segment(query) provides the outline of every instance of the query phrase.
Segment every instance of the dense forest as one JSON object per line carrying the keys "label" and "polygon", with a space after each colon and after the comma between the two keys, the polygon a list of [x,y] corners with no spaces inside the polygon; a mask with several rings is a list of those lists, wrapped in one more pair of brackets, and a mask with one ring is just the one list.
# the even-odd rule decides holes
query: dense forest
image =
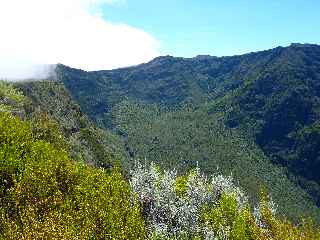
{"label": "dense forest", "polygon": [[[70,132],[65,130],[68,125],[60,125],[49,113],[8,83],[0,82],[0,140],[0,239],[240,239],[319,239],[320,231],[310,219],[304,219],[299,223],[293,224],[287,219],[277,216],[277,206],[265,189],[261,189],[259,201],[255,205],[251,205],[245,192],[239,187],[231,176],[224,176],[217,173],[209,177],[203,174],[198,166],[183,174],[179,174],[175,169],[163,170],[157,165],[153,163],[141,165],[138,161],[129,172],[123,171],[117,161],[112,162],[108,155],[109,165],[97,167],[101,163],[85,162],[77,156],[89,146],[72,150]],[[76,132],[90,126],[90,121],[86,119]],[[82,116],[81,111],[76,108],[74,116]],[[58,114],[59,120],[63,121],[63,116]]]}
{"label": "dense forest", "polygon": [[320,83],[320,46],[307,44],[293,44],[287,48],[280,47],[265,51],[230,57],[199,56],[192,58],[159,57],[147,63],[132,67],[107,71],[88,72],[57,64],[54,75],[40,81],[25,81],[12,83],[0,82],[0,239],[319,239],[320,207],[319,153],[320,149],[319,107]]}
{"label": "dense forest", "polygon": [[[262,186],[268,188],[280,204],[281,212],[293,219],[304,213],[319,218],[319,199],[320,189],[318,176],[319,134],[318,128],[319,110],[320,46],[308,44],[293,44],[289,47],[280,47],[269,50],[237,56],[225,57],[198,56],[194,58],[177,58],[169,56],[159,57],[148,63],[133,67],[106,71],[86,72],[58,64],[56,71],[57,84],[61,83],[70,94],[73,100],[97,127],[103,128],[114,141],[121,140],[121,147],[117,147],[125,165],[132,165],[135,159],[157,163],[164,167],[175,167],[183,172],[195,166],[197,161],[208,175],[212,173],[218,168],[223,174],[234,174],[237,180],[250,194],[252,199],[256,199],[256,191]],[[300,206],[298,211],[291,211],[292,206]],[[40,102],[47,101],[44,95]],[[22,90],[30,87],[26,83]],[[31,95],[35,95],[34,91],[29,91]]]}

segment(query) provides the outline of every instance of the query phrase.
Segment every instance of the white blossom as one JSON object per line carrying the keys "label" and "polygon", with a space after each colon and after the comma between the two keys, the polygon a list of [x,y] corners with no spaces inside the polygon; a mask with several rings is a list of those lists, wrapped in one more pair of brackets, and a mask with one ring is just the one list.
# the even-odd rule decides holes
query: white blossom
{"label": "white blossom", "polygon": [[160,171],[155,164],[151,163],[148,168],[143,166],[137,161],[136,165],[130,173],[132,175],[130,182],[133,192],[138,198],[139,203],[143,206],[144,215],[147,221],[147,225],[150,239],[156,236],[166,239],[173,237],[179,239],[190,235],[197,234],[204,236],[204,239],[226,239],[229,234],[229,229],[223,229],[217,233],[208,227],[200,222],[200,211],[203,206],[217,206],[220,198],[223,193],[235,195],[240,210],[247,202],[247,198],[240,188],[234,185],[232,178],[219,175],[212,176],[211,180],[201,173],[198,167],[187,175],[186,184],[186,193],[181,196],[176,192],[176,186],[177,172],[174,170]]}

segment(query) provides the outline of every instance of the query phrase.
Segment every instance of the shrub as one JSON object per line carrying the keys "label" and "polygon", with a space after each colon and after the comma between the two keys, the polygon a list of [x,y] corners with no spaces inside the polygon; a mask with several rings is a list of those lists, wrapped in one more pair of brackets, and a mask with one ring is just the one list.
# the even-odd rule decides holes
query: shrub
{"label": "shrub", "polygon": [[146,223],[148,239],[202,239],[206,240],[215,239],[250,240],[257,239],[261,240],[268,239],[282,240],[291,239],[319,239],[320,236],[311,221],[304,221],[299,225],[294,225],[287,220],[276,217],[276,206],[268,195],[262,192],[260,203],[255,207],[253,211],[244,192],[237,186],[233,182],[232,177],[225,177],[221,175],[214,175],[209,179],[201,173],[199,168],[194,169],[187,174],[182,176],[178,176],[175,170],[162,171],[153,163],[148,167],[143,166],[138,162],[131,172],[131,176],[130,184],[133,190],[132,197],[137,198],[143,209],[143,213]]}
{"label": "shrub", "polygon": [[245,196],[241,190],[233,184],[232,178],[225,178],[219,175],[213,176],[210,182],[197,168],[193,170],[186,176],[178,176],[175,170],[161,172],[153,163],[149,168],[145,168],[138,162],[131,172],[132,177],[130,183],[134,192],[137,196],[140,203],[143,207],[149,233],[153,238],[163,238],[167,239],[174,238],[180,239],[185,238],[193,238],[207,235],[208,224],[204,224],[200,214],[201,210],[204,206],[210,207],[218,205],[219,199],[226,194],[231,194],[234,196],[235,204],[243,207],[247,200]]}
{"label": "shrub", "polygon": [[0,227],[0,239],[145,239],[145,226],[138,203],[131,199],[131,193],[129,183],[122,177],[120,169],[116,168],[109,172],[102,169],[97,169],[71,161],[66,151],[59,149],[46,141],[33,139],[30,124],[8,114],[0,113]]}
{"label": "shrub", "polygon": [[266,193],[262,192],[259,205],[252,210],[244,193],[233,181],[231,177],[216,175],[208,178],[197,168],[182,176],[178,176],[175,170],[162,170],[154,164],[145,167],[138,163],[131,172],[129,183],[122,175],[119,167],[108,170],[94,168],[71,160],[66,150],[57,149],[57,145],[35,137],[28,122],[24,122],[8,113],[0,113],[0,239],[118,239],[122,240],[133,239],[231,239],[235,240],[246,239],[304,240],[320,239],[320,232],[309,219],[297,225],[276,216],[274,204]]}

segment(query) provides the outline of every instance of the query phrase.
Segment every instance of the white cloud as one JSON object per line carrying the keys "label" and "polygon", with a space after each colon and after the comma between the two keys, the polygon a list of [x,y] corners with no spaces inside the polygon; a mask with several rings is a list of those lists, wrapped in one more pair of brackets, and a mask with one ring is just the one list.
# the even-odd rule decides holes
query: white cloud
{"label": "white cloud", "polygon": [[87,70],[108,69],[132,65],[147,61],[159,55],[158,50],[158,42],[149,34],[139,29],[135,28],[123,23],[113,23],[108,21],[101,17],[100,8],[103,4],[125,3],[124,0],[0,0],[0,77],[11,78],[19,78],[30,77],[31,71],[34,65],[62,63],[70,66]]}

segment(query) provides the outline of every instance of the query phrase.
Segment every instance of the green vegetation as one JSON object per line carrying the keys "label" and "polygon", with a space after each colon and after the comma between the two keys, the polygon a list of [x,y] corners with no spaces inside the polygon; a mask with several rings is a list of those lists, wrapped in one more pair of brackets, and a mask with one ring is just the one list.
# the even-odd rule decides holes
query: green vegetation
{"label": "green vegetation", "polygon": [[[214,116],[208,114],[205,108],[194,109],[190,107],[181,110],[171,111],[166,111],[155,106],[140,104],[132,104],[128,102],[124,102],[114,110],[113,117],[117,132],[126,137],[124,141],[127,149],[134,159],[139,159],[143,161],[152,161],[167,169],[177,169],[181,174],[198,165],[207,175],[219,172],[225,175],[232,175],[247,192],[252,202],[258,201],[258,194],[261,187],[266,187],[279,206],[279,214],[284,215],[297,221],[301,216],[312,216],[317,220],[320,213],[318,209],[305,192],[294,184],[288,179],[284,170],[275,166],[271,162],[255,144],[242,137],[236,129],[230,129],[226,127]],[[128,169],[132,168],[134,161],[124,161],[124,166]]]}
{"label": "green vegetation", "polygon": [[[288,239],[311,240],[320,238],[320,232],[311,221],[304,221],[300,224],[294,225],[287,220],[276,217],[272,203],[266,194],[262,194],[260,203],[253,211],[244,193],[230,178],[215,174],[209,181],[197,168],[184,175],[178,175],[174,170],[164,171],[155,165],[145,168],[140,165],[134,167],[130,173],[129,181],[125,179],[119,167],[98,168],[71,160],[69,153],[72,149],[60,126],[45,113],[35,115],[30,120],[22,121],[19,116],[13,116],[15,112],[13,109],[0,114],[0,239],[108,239],[112,240],[143,239],[267,239]],[[6,97],[15,96],[10,90]],[[24,97],[23,106],[28,101]],[[6,87],[14,89],[8,83]],[[91,135],[93,142],[95,136]]]}
{"label": "green vegetation", "polygon": [[17,114],[21,113],[21,109],[23,109],[25,98],[22,93],[8,84],[4,81],[0,81],[0,111],[3,112],[11,112]]}
{"label": "green vegetation", "polygon": [[42,140],[33,139],[29,122],[22,122],[17,118],[1,113],[0,118],[0,136],[1,140],[0,149],[0,239],[145,239],[145,228],[139,208],[136,203],[132,203],[129,184],[123,178],[120,171],[116,168],[109,173],[102,169],[95,169],[82,164],[77,164],[69,159],[67,152],[56,148],[52,145]]}
{"label": "green vegetation", "polygon": [[[268,202],[264,200],[261,201],[261,219],[259,225],[255,221],[255,217],[251,212],[249,207],[238,210],[240,209],[234,196],[224,194],[221,198],[218,206],[211,208],[205,208],[202,212],[202,218],[204,222],[208,223],[210,229],[218,234],[218,239],[224,239],[226,233],[230,234],[228,239],[238,240],[247,239],[297,239],[316,239],[320,238],[320,233],[315,233],[315,232],[312,222],[305,222],[300,226],[293,226],[289,221],[276,219],[268,206]],[[260,228],[263,224],[265,228]]]}
{"label": "green vegetation", "polygon": [[320,50],[319,46],[313,45],[297,45],[284,49],[278,49],[279,53],[274,50],[272,50],[278,57],[250,78],[244,80],[244,84],[216,101],[211,103],[212,107],[209,111],[216,114],[221,114],[221,109],[223,109],[223,116],[226,123],[229,127],[241,129],[246,134],[252,137],[262,150],[271,158],[274,163],[281,165],[287,168],[291,179],[301,186],[312,196],[315,203],[319,205],[319,173],[320,168],[318,156],[320,152],[319,137],[319,133],[316,127],[319,123],[320,112],[318,107],[319,103],[319,92]]}
{"label": "green vegetation", "polygon": [[194,169],[185,175],[178,176],[175,170],[162,171],[152,163],[149,167],[144,167],[138,162],[130,173],[132,175],[130,183],[134,192],[138,197],[139,202],[143,207],[143,213],[148,231],[149,239],[200,239],[232,239],[236,240],[255,239],[275,239],[279,240],[296,239],[319,239],[320,232],[311,221],[302,221],[301,224],[293,225],[290,221],[275,217],[276,208],[273,202],[265,192],[261,192],[259,205],[253,209],[247,201],[246,195],[239,187],[235,185],[231,177],[225,177],[221,175],[214,175],[210,179],[201,173],[199,168]]}
{"label": "green vegetation", "polygon": [[21,82],[15,83],[15,86],[21,90],[30,100],[27,110],[28,117],[33,123],[33,130],[37,138],[41,138],[55,145],[55,139],[60,138],[61,133],[66,140],[65,147],[70,149],[72,158],[80,162],[85,162],[91,165],[108,168],[113,164],[114,159],[120,160],[125,153],[119,138],[114,134],[109,131],[100,129],[94,126],[87,117],[86,115],[81,112],[80,108],[73,100],[63,84],[56,81],[38,81],[34,82]]}
{"label": "green vegetation", "polygon": [[[153,161],[167,167],[177,166],[182,171],[194,167],[197,160],[207,173],[213,173],[218,166],[221,171],[228,174],[232,171],[242,186],[248,189],[250,194],[256,192],[257,186],[264,185],[271,189],[272,194],[278,194],[284,213],[290,213],[290,219],[296,219],[301,212],[313,212],[319,220],[319,210],[314,210],[315,205],[319,206],[320,197],[319,164],[320,145],[318,127],[319,123],[320,63],[320,46],[295,44],[287,48],[280,47],[265,51],[230,57],[218,57],[202,56],[190,58],[159,57],[148,63],[133,67],[108,71],[87,72],[58,65],[57,70],[58,81],[64,84],[74,99],[94,123],[98,126],[118,134],[122,139],[126,166],[132,164],[135,159]],[[139,117],[135,115],[135,108],[126,110],[126,105],[133,106],[138,103],[143,106]],[[256,181],[252,184],[249,180],[252,175]],[[301,198],[293,197],[298,191]],[[190,107],[194,113],[186,114]],[[292,200],[292,205],[282,204]],[[294,206],[299,206],[298,211],[294,210]],[[190,121],[188,114],[192,116]]]}

